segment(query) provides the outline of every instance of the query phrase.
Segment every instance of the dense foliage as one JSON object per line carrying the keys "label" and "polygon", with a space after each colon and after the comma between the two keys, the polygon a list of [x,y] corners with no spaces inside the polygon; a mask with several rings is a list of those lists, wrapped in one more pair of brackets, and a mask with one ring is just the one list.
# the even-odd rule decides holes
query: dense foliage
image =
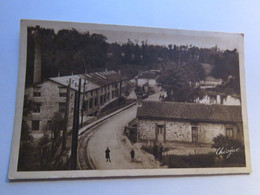
{"label": "dense foliage", "polygon": [[[41,28],[39,27],[30,27],[28,30],[27,66],[26,85],[32,84],[33,76],[35,30],[38,29],[41,48],[42,64],[42,80],[59,75],[67,75],[104,70],[105,68],[116,70],[120,69],[125,76],[132,78],[138,74],[138,71],[153,69],[162,70],[159,81],[169,94],[169,100],[180,101],[192,101],[196,93],[193,86],[196,82],[203,80],[208,76],[212,76],[223,80],[225,84],[217,89],[222,92],[227,92],[230,94],[240,94],[239,75],[239,64],[237,49],[221,51],[217,47],[207,48],[201,48],[190,45],[155,45],[149,44],[147,40],[143,40],[134,42],[130,40],[124,43],[109,43],[104,35],[100,34],[91,34],[88,32],[81,33],[74,29],[63,29],[56,32],[52,29]],[[205,70],[204,63],[210,67],[210,71]]]}

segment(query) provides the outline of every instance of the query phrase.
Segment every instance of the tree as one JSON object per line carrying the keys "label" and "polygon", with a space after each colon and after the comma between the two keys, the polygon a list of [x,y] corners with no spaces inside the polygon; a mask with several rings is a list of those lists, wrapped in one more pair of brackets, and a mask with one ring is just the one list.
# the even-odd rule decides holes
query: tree
{"label": "tree", "polygon": [[26,170],[30,170],[34,169],[35,165],[35,156],[33,150],[34,152],[34,147],[33,142],[34,144],[34,139],[31,135],[30,133],[30,129],[27,123],[24,119],[24,117],[26,117],[31,113],[34,103],[25,96],[24,97],[23,117],[21,129],[20,145],[18,163],[18,169],[19,171]]}

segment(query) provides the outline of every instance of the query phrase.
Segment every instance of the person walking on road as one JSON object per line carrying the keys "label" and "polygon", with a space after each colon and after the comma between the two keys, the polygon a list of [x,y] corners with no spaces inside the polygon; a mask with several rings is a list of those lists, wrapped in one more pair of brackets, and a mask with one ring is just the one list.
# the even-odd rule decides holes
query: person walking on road
{"label": "person walking on road", "polygon": [[159,148],[158,152],[159,160],[161,161],[162,160],[163,148],[163,146],[161,142]]}
{"label": "person walking on road", "polygon": [[106,162],[111,162],[110,157],[110,151],[108,147],[107,148],[105,152]]}
{"label": "person walking on road", "polygon": [[134,150],[132,149],[130,153],[131,157],[131,162],[134,162],[134,158],[135,154]]}

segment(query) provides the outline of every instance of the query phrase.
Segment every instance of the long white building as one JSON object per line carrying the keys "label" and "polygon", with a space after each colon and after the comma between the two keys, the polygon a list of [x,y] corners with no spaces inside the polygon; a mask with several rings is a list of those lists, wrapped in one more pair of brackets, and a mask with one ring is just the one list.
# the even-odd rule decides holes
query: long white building
{"label": "long white building", "polygon": [[101,72],[98,72],[86,74],[73,75],[49,78],[49,79],[33,85],[25,89],[26,98],[33,104],[32,108],[28,114],[24,118],[27,124],[32,131],[39,131],[50,130],[51,122],[56,112],[61,114],[63,118],[66,110],[66,102],[69,82],[70,83],[68,115],[68,126],[72,126],[73,120],[74,101],[76,92],[79,86],[79,79],[81,79],[80,113],[80,121],[90,115],[95,115],[107,104],[117,99],[120,95],[123,96],[126,94],[126,90],[127,80],[121,74],[114,71],[105,71]]}

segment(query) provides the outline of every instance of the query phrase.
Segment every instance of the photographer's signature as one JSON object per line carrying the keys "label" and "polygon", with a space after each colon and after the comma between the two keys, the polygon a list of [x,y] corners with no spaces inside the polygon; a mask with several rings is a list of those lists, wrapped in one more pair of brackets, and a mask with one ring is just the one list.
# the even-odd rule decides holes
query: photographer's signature
{"label": "photographer's signature", "polygon": [[230,147],[232,148],[218,147],[220,148],[216,149],[216,155],[227,155],[226,158],[229,158],[232,154],[240,151],[240,148],[236,148]]}

